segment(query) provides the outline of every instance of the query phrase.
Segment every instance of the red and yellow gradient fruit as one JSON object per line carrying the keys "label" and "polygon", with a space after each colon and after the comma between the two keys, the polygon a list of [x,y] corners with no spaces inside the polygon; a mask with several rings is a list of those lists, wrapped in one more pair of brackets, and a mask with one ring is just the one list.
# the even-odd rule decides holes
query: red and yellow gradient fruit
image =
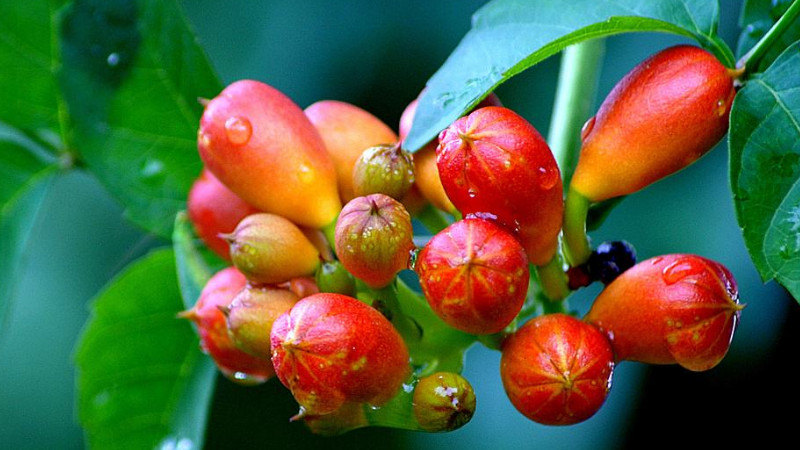
{"label": "red and yellow gradient fruit", "polygon": [[342,265],[354,276],[372,288],[381,288],[387,286],[395,277],[397,273],[408,267],[411,251],[415,249],[411,218],[402,203],[384,194],[373,194],[362,197],[356,197],[345,205],[337,221],[335,229],[335,242],[336,252]]}
{"label": "red and yellow gradient fruit", "polygon": [[313,276],[321,262],[319,250],[307,237],[299,227],[289,220],[281,216],[268,213],[256,213],[248,216],[241,221],[232,233],[223,236],[230,243],[230,253],[233,264],[241,271],[250,282],[258,284],[276,284],[283,283],[295,278]]}
{"label": "red and yellow gradient fruit", "polygon": [[449,198],[462,214],[496,218],[499,222],[517,233],[531,263],[535,265],[544,265],[552,259],[556,252],[563,215],[563,191],[559,168],[545,140],[529,122],[508,108],[500,107],[483,107],[456,121],[439,135],[439,145],[437,149],[437,164],[442,183]]}
{"label": "red and yellow gradient fruit", "polygon": [[241,350],[230,337],[225,316],[220,308],[227,308],[234,298],[247,285],[247,279],[234,267],[230,266],[215,273],[206,283],[196,304],[190,309],[179,314],[179,317],[189,319],[195,323],[199,334],[201,347],[214,361],[221,373],[233,381],[242,384],[249,385],[263,383],[274,375],[272,363],[269,358],[259,358]]}
{"label": "red and yellow gradient fruit", "polygon": [[603,405],[611,387],[614,364],[613,350],[606,336],[592,325],[565,314],[549,314],[533,318],[505,340],[502,346],[500,373],[504,388],[511,402],[523,415],[536,422],[548,425],[568,425],[581,422],[593,416]]}
{"label": "red and yellow gradient fruit", "polygon": [[219,234],[232,232],[240,221],[248,215],[259,212],[256,208],[244,201],[224,185],[207,169],[203,169],[199,177],[195,180],[189,192],[187,200],[187,212],[190,220],[193,224],[197,234],[201,238],[208,248],[224,259],[230,262],[229,244]]}
{"label": "red and yellow gradient fruit", "polygon": [[527,292],[529,277],[528,261],[524,250],[514,236],[502,227],[488,220],[476,218],[466,218],[452,224],[434,236],[418,254],[414,268],[419,277],[422,290],[433,311],[448,325],[465,332],[475,334],[489,334],[499,332],[511,323],[522,308]]}
{"label": "red and yellow gradient fruit", "polygon": [[314,126],[300,108],[288,97],[269,85],[254,80],[242,80],[230,84],[216,97],[208,102],[201,119],[198,134],[198,151],[205,165],[223,183],[244,200],[260,210],[283,216],[298,224],[314,228],[321,228],[333,222],[341,207],[338,191],[335,167],[322,139]]}
{"label": "red and yellow gradient fruit", "polygon": [[323,140],[335,167],[338,183],[338,190],[343,204],[356,197],[353,186],[353,168],[364,150],[374,146],[387,144],[392,145],[398,142],[398,136],[391,128],[378,118],[364,109],[346,102],[333,100],[322,100],[309,105],[305,110],[305,114],[318,131]]}
{"label": "red and yellow gradient fruit", "polygon": [[303,410],[310,415],[333,413],[347,403],[365,403],[380,407],[397,394],[403,383],[410,375],[409,352],[403,339],[388,320],[372,307],[352,297],[330,293],[320,293],[302,299],[274,322],[271,333],[272,361],[281,383],[288,387]]}
{"label": "red and yellow gradient fruit", "polygon": [[727,132],[729,112],[735,93],[733,72],[727,68],[710,53],[698,47],[680,45],[663,50],[640,63],[617,84],[603,102],[597,113],[583,128],[581,153],[571,183],[571,189],[593,202],[630,194],[689,165],[714,147]]}
{"label": "red and yellow gradient fruit", "polygon": [[584,319],[602,329],[610,338],[618,361],[627,360],[653,364],[678,364],[692,371],[704,371],[712,368],[720,362],[728,351],[743,306],[739,304],[737,285],[731,273],[722,265],[706,258],[689,254],[671,254],[656,257],[640,262],[620,275],[600,293]]}

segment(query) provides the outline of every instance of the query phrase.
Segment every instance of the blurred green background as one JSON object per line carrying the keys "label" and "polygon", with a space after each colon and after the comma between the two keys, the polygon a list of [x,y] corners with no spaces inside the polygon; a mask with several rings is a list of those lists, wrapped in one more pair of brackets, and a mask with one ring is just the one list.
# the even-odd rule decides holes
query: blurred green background
{"label": "blurred green background", "polygon": [[[471,424],[450,434],[423,434],[381,429],[358,430],[336,438],[319,438],[308,433],[302,424],[287,422],[297,406],[275,379],[258,388],[242,388],[220,379],[208,430],[207,448],[299,448],[325,446],[331,448],[468,448],[475,449],[564,448],[576,449],[637,448],[657,442],[681,442],[698,432],[691,442],[721,445],[764,433],[789,435],[789,417],[781,417],[776,410],[798,400],[798,389],[776,388],[790,372],[800,315],[797,304],[776,283],[762,284],[746,252],[735,219],[727,181],[727,155],[722,144],[694,166],[622,201],[601,229],[592,234],[594,240],[625,239],[635,244],[640,259],[671,252],[692,252],[720,261],[735,273],[746,308],[727,359],[707,373],[692,373],[676,367],[647,367],[633,363],[619,364],[607,405],[591,420],[572,427],[543,427],[529,421],[515,411],[506,398],[499,379],[499,353],[476,346],[468,354],[465,375],[474,384],[479,406]],[[368,110],[396,129],[401,113],[469,29],[471,13],[485,2],[470,0],[447,2],[355,0],[334,5],[327,1],[194,1],[182,1],[189,19],[224,83],[249,77],[270,83],[304,106],[321,99],[345,100]],[[127,223],[119,206],[89,174],[75,172],[60,177],[46,200],[27,248],[28,262],[18,283],[10,318],[0,333],[0,447],[9,449],[82,448],[85,442],[74,411],[74,371],[71,358],[75,342],[88,315],[87,302],[126,264],[162,242]],[[504,104],[525,116],[542,132],[547,133],[558,68],[558,55],[503,84],[497,92]],[[637,34],[609,38],[600,86],[601,99],[624,73],[656,50],[685,41],[669,35]],[[738,2],[722,1],[720,32],[732,47],[738,36]],[[579,292],[569,301],[572,307],[583,312],[600,289],[595,286]]]}

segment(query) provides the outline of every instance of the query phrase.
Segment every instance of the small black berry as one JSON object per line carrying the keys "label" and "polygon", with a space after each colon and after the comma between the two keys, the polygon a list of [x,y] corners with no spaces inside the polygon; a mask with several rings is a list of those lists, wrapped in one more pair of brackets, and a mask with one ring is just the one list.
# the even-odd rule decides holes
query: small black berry
{"label": "small black berry", "polygon": [[636,253],[634,247],[629,243],[625,241],[608,241],[600,244],[592,253],[587,263],[587,270],[592,279],[600,281],[606,285],[610,283],[617,277],[636,263]]}

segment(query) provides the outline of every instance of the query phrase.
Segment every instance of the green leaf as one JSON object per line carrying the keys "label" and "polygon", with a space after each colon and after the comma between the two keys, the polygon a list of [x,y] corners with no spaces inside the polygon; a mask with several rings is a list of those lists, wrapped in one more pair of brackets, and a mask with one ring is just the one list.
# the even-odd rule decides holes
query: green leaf
{"label": "green leaf", "polygon": [[0,2],[0,82],[0,90],[3,94],[0,104],[0,121],[48,140],[60,133],[60,118],[64,110],[59,91],[56,75],[60,62],[58,47],[54,45],[57,41],[57,12],[67,2],[63,0],[30,0],[25,2],[15,1]]}
{"label": "green leaf", "polygon": [[196,145],[196,134],[202,110],[197,98],[211,98],[220,92],[221,84],[183,16],[176,1],[140,0],[76,0],[63,18],[63,67],[61,81],[74,125],[74,141],[89,168],[125,207],[128,217],[143,228],[166,238],[171,235],[175,214],[184,208],[188,190],[202,168]]}
{"label": "green leaf", "polygon": [[204,245],[199,245],[199,238],[194,234],[193,227],[186,213],[182,210],[176,217],[172,241],[175,254],[178,278],[185,308],[189,309],[194,305],[199,297],[204,286],[213,274],[225,267],[227,263],[208,250]]}
{"label": "green leaf", "polygon": [[[788,7],[791,1],[776,2],[775,0],[747,0],[744,5],[740,21],[742,29],[736,48],[737,58],[740,58],[758,42],[783,14]],[[800,19],[796,19],[792,26],[788,27],[775,44],[764,56],[750,72],[762,72],[792,43],[800,39]]]}
{"label": "green leaf", "polygon": [[0,325],[4,324],[7,313],[14,297],[15,281],[24,264],[25,249],[39,210],[58,171],[58,167],[53,161],[38,156],[42,150],[36,144],[20,134],[6,128],[0,122]]}
{"label": "green leaf", "polygon": [[738,222],[742,229],[746,246],[763,280],[776,279],[800,302],[800,76],[800,41],[788,48],[765,72],[750,79],[737,95],[732,106],[729,138],[730,158],[730,178]]}
{"label": "green leaf", "polygon": [[590,39],[627,32],[669,32],[692,38],[713,52],[728,66],[735,64],[730,49],[717,37],[718,5],[716,1],[700,0],[664,0],[660,1],[630,0],[601,1],[593,0],[542,0],[535,2],[520,0],[496,0],[489,3],[474,14],[471,28],[441,68],[431,77],[420,99],[413,126],[404,144],[405,149],[416,151],[503,82],[570,45]]}
{"label": "green leaf", "polygon": [[158,445],[171,448],[202,448],[207,413],[216,372],[209,358],[199,350],[198,339],[188,321],[175,317],[183,308],[172,250],[158,250],[135,262],[115,278],[93,302],[91,316],[81,336],[76,354],[79,419],[86,431],[89,445],[95,448],[152,448]]}

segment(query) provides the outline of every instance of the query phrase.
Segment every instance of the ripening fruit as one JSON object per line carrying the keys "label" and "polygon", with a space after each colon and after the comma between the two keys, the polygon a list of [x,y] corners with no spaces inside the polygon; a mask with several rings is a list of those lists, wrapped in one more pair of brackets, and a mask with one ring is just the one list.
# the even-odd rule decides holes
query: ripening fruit
{"label": "ripening fruit", "polygon": [[488,220],[477,218],[467,218],[455,222],[431,238],[417,256],[414,268],[419,277],[422,290],[433,311],[448,325],[465,332],[475,334],[489,334],[501,331],[512,322],[522,308],[527,292],[529,277],[528,261],[525,252],[513,235],[500,226]]}
{"label": "ripening fruit", "polygon": [[373,194],[363,197],[357,197],[346,204],[338,218],[335,229],[335,249],[340,261],[346,270],[369,286],[376,289],[387,286],[401,270],[407,268],[411,253],[415,248],[413,241],[413,229],[410,216],[401,202],[383,194]]}
{"label": "ripening fruit", "polygon": [[187,198],[187,211],[189,219],[193,224],[197,234],[201,238],[208,248],[224,259],[230,262],[229,245],[219,234],[232,232],[240,221],[248,215],[258,212],[256,208],[248,204],[224,185],[207,169],[204,169],[192,185]]}
{"label": "ripening fruit", "polygon": [[437,372],[420,379],[415,386],[412,400],[414,416],[420,427],[424,430],[430,432],[452,431],[461,427],[470,421],[476,409],[476,398],[473,388],[466,378],[454,372]]}
{"label": "ripening fruit", "polygon": [[735,94],[732,73],[710,53],[698,47],[680,45],[661,51],[639,64],[618,83],[603,102],[595,116],[587,122],[582,134],[583,143],[578,163],[571,181],[571,189],[593,202],[633,193],[652,183],[689,165],[715,146],[727,131],[729,111]]}
{"label": "ripening fruit", "polygon": [[602,291],[592,305],[584,320],[597,326],[610,337],[618,361],[629,360],[653,364],[678,364],[692,371],[704,371],[712,368],[720,362],[728,351],[743,306],[739,304],[737,285],[731,273],[721,264],[699,256],[687,254],[672,254],[652,258],[641,262],[624,272]]}
{"label": "ripening fruit", "polygon": [[381,406],[394,397],[411,372],[408,350],[404,340],[389,321],[374,308],[352,297],[330,293],[320,293],[302,299],[274,322],[271,333],[272,361],[279,379],[292,393],[302,410],[311,415],[333,413],[347,403],[367,403],[374,406]]}
{"label": "ripening fruit", "polygon": [[225,316],[220,308],[227,308],[236,295],[246,286],[248,280],[234,267],[230,266],[217,272],[206,282],[196,303],[192,308],[179,314],[179,317],[189,319],[195,323],[199,334],[201,347],[214,361],[221,373],[233,381],[244,385],[261,384],[274,375],[272,364],[269,358],[259,358],[243,351],[235,345],[229,334]]}
{"label": "ripening fruit", "polygon": [[[423,196],[437,208],[451,214],[456,213],[456,208],[447,196],[443,188],[436,163],[436,148],[438,144],[438,139],[434,139],[414,153],[415,175],[415,184]],[[411,128],[418,103],[418,99],[414,99],[405,109],[400,117],[399,130],[400,139],[404,140]],[[500,99],[493,93],[491,93],[477,105],[476,109],[487,106],[501,106]]]}
{"label": "ripening fruit", "polygon": [[523,415],[536,422],[548,425],[570,425],[586,420],[596,413],[604,403],[611,386],[614,364],[613,351],[607,337],[595,327],[571,316],[563,314],[547,314],[530,320],[505,340],[502,346],[500,373],[504,388],[511,402]]}
{"label": "ripening fruit", "polygon": [[298,224],[314,228],[321,228],[332,223],[341,208],[334,165],[317,130],[298,106],[284,94],[269,85],[254,80],[241,80],[231,84],[205,106],[198,133],[198,151],[205,165],[222,182],[243,199],[260,210],[283,216]]}
{"label": "ripening fruit", "polygon": [[496,217],[499,222],[516,232],[532,264],[543,265],[551,260],[557,248],[563,215],[563,191],[559,168],[546,142],[534,127],[518,114],[504,107],[483,107],[457,120],[440,134],[437,150],[437,164],[444,188],[453,204],[466,216],[472,214],[487,217]]}
{"label": "ripening fruit", "polygon": [[322,100],[309,105],[305,110],[305,114],[319,132],[332,159],[335,167],[338,183],[338,190],[343,204],[357,196],[353,187],[353,168],[364,150],[373,146],[385,144],[394,145],[398,140],[396,133],[387,125],[368,111],[346,102],[331,100]]}
{"label": "ripening fruit", "polygon": [[225,314],[230,335],[235,345],[244,351],[257,357],[271,359],[270,338],[271,327],[276,318],[288,310],[301,298],[291,290],[272,286],[252,285],[248,283],[233,299],[228,306],[222,308],[223,313]]}
{"label": "ripening fruit", "polygon": [[258,213],[246,217],[237,226],[233,232],[223,237],[229,242],[232,262],[247,278],[250,282],[260,284],[276,284],[285,282],[298,277],[313,276],[320,263],[320,255],[318,249],[307,237],[299,227],[284,217],[268,213]]}

